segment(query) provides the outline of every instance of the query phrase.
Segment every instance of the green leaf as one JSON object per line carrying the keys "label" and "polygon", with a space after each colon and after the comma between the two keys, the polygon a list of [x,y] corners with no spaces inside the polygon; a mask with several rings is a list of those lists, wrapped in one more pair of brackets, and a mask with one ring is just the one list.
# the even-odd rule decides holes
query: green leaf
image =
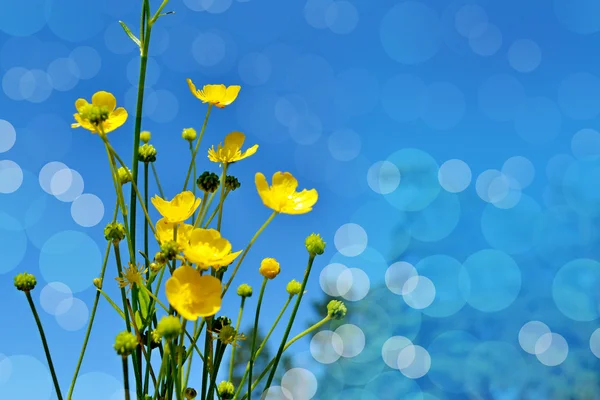
{"label": "green leaf", "polygon": [[120,25],[121,25],[125,32],[134,42],[137,46],[141,48],[141,43],[139,39],[135,36],[123,21],[119,21]]}
{"label": "green leaf", "polygon": [[144,319],[148,319],[148,315],[150,304],[150,298],[145,288],[142,288],[142,289],[138,291],[138,298],[141,314]]}
{"label": "green leaf", "polygon": [[140,315],[140,313],[141,312],[137,311],[135,313],[135,320],[136,326],[139,331],[141,331],[145,329],[145,325]]}

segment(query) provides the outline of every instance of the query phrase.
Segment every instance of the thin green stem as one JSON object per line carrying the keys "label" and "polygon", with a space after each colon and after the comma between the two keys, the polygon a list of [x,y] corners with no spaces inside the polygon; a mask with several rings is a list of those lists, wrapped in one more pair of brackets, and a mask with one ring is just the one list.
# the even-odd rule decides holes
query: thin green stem
{"label": "thin green stem", "polygon": [[199,147],[203,137],[211,111],[212,107],[212,103],[209,103],[203,125],[194,150],[192,155],[192,159],[189,166],[184,184],[183,191],[186,191],[189,180],[196,157]]}
{"label": "thin green stem", "polygon": [[223,211],[223,207],[225,196],[225,188],[226,174],[228,166],[228,164],[224,162],[223,167],[221,181],[221,192],[220,199],[218,207],[219,212],[218,213],[217,231],[221,232],[222,217]]}
{"label": "thin green stem", "polygon": [[149,23],[150,25],[154,24],[161,14],[160,14],[163,9],[167,4],[169,0],[163,0],[161,4],[154,15],[150,20]]}
{"label": "thin green stem", "polygon": [[250,356],[249,368],[248,391],[248,399],[251,400],[251,391],[252,375],[255,358],[256,342],[258,327],[260,311],[261,306],[264,293],[268,280],[269,279],[265,277],[261,286],[260,292],[257,305],[254,324],[253,331],[253,335]]}
{"label": "thin green stem", "polygon": [[[184,387],[187,387],[191,370],[192,363],[193,357],[189,357],[187,360],[187,366],[186,373],[184,381]],[[197,331],[198,327],[198,320],[194,321],[194,328],[193,332],[195,333]],[[190,341],[190,348],[192,348],[195,346],[195,342],[194,342],[192,337],[189,337]],[[187,358],[187,353],[186,356]]]}
{"label": "thin green stem", "polygon": [[[129,315],[126,311],[127,311],[127,297],[125,287],[121,287],[120,289],[123,306],[123,310],[125,311],[125,316],[126,328],[128,332],[131,332],[131,324],[130,320]],[[121,260],[121,256],[119,247],[119,243],[113,243],[113,247],[114,251],[118,275],[121,278],[123,278],[123,272]]]}
{"label": "thin green stem", "polygon": [[126,356],[122,356],[123,378],[124,389],[125,395],[125,400],[130,400],[129,376],[128,371],[128,361]]}
{"label": "thin green stem", "polygon": [[[206,229],[210,224],[216,215],[220,208],[218,207],[216,207],[213,211],[211,215],[204,225],[204,229]],[[228,190],[225,191],[224,199],[226,199],[230,191]]]}
{"label": "thin green stem", "polygon": [[[202,331],[206,323],[206,321],[207,320],[203,319],[197,332],[194,332],[194,336],[192,342],[195,347],[197,342],[198,341]],[[187,350],[186,359],[191,356],[191,354],[193,350],[191,348]]]}
{"label": "thin green stem", "polygon": [[252,238],[247,246],[244,250],[239,259],[233,271],[231,276],[225,286],[222,293],[222,297],[224,297],[234,278],[240,266],[248,252],[256,240],[278,213],[274,211],[267,220],[259,229]]}
{"label": "thin green stem", "polygon": [[202,215],[202,219],[201,223],[203,223],[205,217],[214,199],[215,195],[216,192],[212,192],[214,193],[211,193],[210,197],[208,200],[206,208],[204,210],[204,215]]}
{"label": "thin green stem", "polygon": [[169,352],[170,350],[168,345],[165,347],[162,359],[156,386],[155,387],[155,392],[153,398],[153,400],[157,400],[157,399],[159,392],[159,387],[161,382],[163,378],[166,373],[167,364],[170,354],[169,356]]}
{"label": "thin green stem", "polygon": [[282,354],[284,350],[285,344],[289,336],[294,321],[302,299],[315,258],[315,254],[310,253],[308,263],[305,273],[300,293],[299,293],[295,304],[288,324],[284,335],[281,342],[279,349],[275,358],[274,364],[267,380],[264,390],[268,390],[274,378],[278,364],[281,358]]}
{"label": "thin green stem", "polygon": [[[241,298],[241,303],[237,321],[236,326],[235,328],[236,332],[239,332],[242,317],[246,298],[247,297],[243,296]],[[233,378],[234,361],[235,357],[235,352],[236,346],[232,346],[229,369],[229,381],[232,382]]]}
{"label": "thin green stem", "polygon": [[184,362],[183,357],[183,350],[186,328],[187,321],[184,317],[181,330],[181,334],[179,342],[179,346],[181,347],[181,350],[177,352],[178,366],[176,374],[177,375],[176,380],[177,378],[176,384],[177,390],[180,395],[183,393],[182,385],[183,381],[183,366]]}
{"label": "thin green stem", "polygon": [[160,196],[163,198],[165,197],[164,194],[158,175],[156,168],[154,163],[151,163],[151,165],[153,173],[159,192]]}
{"label": "thin green stem", "polygon": [[63,399],[58,381],[50,353],[49,348],[45,334],[40,320],[34,304],[33,300],[29,291],[25,291],[26,297],[31,309],[38,328],[44,349],[48,364],[51,374],[56,393],[59,400]]}
{"label": "thin green stem", "polygon": [[215,353],[215,359],[213,371],[211,375],[211,382],[209,387],[208,396],[208,400],[213,400],[214,398],[216,383],[218,373],[223,357],[226,347],[223,343],[219,342],[218,341]]}
{"label": "thin green stem", "polygon": [[[193,167],[193,179],[196,179],[197,175],[196,166],[196,161],[193,157],[192,159]],[[195,199],[196,195],[197,184],[192,183],[192,192],[194,195]],[[193,156],[193,148],[192,141],[189,141],[189,147],[191,155]],[[192,223],[195,227],[196,216],[196,213],[192,214]],[[202,208],[205,206],[204,201],[203,201],[200,209],[198,212],[198,218],[201,214]]]}
{"label": "thin green stem", "polygon": [[199,209],[198,215],[193,224],[193,229],[196,229],[201,223],[203,215],[204,215],[207,204],[206,204],[208,197],[208,192],[204,192],[203,197],[201,204],[200,211]]}
{"label": "thin green stem", "polygon": [[[286,310],[290,303],[293,296],[289,296],[269,331],[263,340],[256,353],[255,357],[258,357],[268,342],[268,340],[272,334]],[[238,388],[236,391],[236,397],[240,393],[244,383],[245,382],[249,372],[249,362],[248,362],[244,373],[239,383]],[[230,382],[232,379],[232,375],[230,372]]]}
{"label": "thin green stem", "polygon": [[206,323],[207,326],[205,334],[205,350],[204,348],[205,362],[203,363],[202,380],[202,392],[201,399],[206,400],[207,391],[208,387],[208,372],[211,367],[209,364],[213,361],[211,356],[212,352],[212,335],[210,331],[212,324],[212,320],[207,318]]}

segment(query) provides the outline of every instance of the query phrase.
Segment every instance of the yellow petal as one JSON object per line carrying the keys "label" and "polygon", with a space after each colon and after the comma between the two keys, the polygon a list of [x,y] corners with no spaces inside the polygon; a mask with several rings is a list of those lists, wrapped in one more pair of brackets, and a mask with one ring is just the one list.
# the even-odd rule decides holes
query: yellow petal
{"label": "yellow petal", "polygon": [[104,122],[104,129],[105,133],[113,131],[123,125],[126,121],[128,117],[128,113],[124,108],[120,107],[113,111],[110,115],[107,121]]}
{"label": "yellow petal", "polygon": [[201,298],[197,299],[200,300],[197,304],[197,309],[193,310],[201,317],[206,317],[215,315],[221,308],[222,298],[221,300],[222,285],[220,280],[210,275],[205,275],[200,277],[200,281],[201,293],[196,294]]}
{"label": "yellow petal", "polygon": [[224,146],[227,150],[235,152],[240,150],[245,140],[245,135],[241,132],[230,132],[225,138],[224,143],[225,141]]}
{"label": "yellow petal", "polygon": [[206,101],[210,102],[214,104],[222,103],[226,95],[226,89],[225,85],[205,85],[203,89],[203,93],[205,97]]}
{"label": "yellow petal", "polygon": [[239,159],[243,159],[248,157],[256,153],[257,149],[258,149],[258,145],[254,145],[246,150],[239,158]]}
{"label": "yellow petal", "polygon": [[190,242],[192,246],[196,244],[205,243],[212,243],[217,240],[221,238],[221,234],[217,230],[211,229],[206,229],[198,228],[193,230],[190,236]]}
{"label": "yellow petal", "polygon": [[196,87],[192,81],[192,80],[188,78],[187,81],[188,85],[190,89],[190,90],[194,96],[200,99],[198,91]]}
{"label": "yellow petal", "polygon": [[157,195],[150,199],[152,203],[157,210],[163,217],[167,217],[166,213],[170,210],[169,209],[170,204],[169,203]]}
{"label": "yellow petal", "polygon": [[276,172],[273,176],[272,180],[272,184],[273,188],[283,193],[288,194],[294,193],[298,185],[298,183],[296,179],[291,173],[287,172]]}
{"label": "yellow petal", "polygon": [[88,101],[82,98],[78,98],[75,103],[75,107],[77,110],[77,111],[81,113],[83,110],[83,108],[89,105]]}
{"label": "yellow petal", "polygon": [[108,111],[111,112],[115,110],[116,106],[116,99],[114,95],[108,92],[104,91],[100,91],[95,93],[92,97],[92,104],[98,106],[103,106],[107,107]]}
{"label": "yellow petal", "polygon": [[223,103],[224,105],[228,105],[234,102],[238,95],[241,88],[240,86],[236,85],[232,85],[227,88],[225,96]]}

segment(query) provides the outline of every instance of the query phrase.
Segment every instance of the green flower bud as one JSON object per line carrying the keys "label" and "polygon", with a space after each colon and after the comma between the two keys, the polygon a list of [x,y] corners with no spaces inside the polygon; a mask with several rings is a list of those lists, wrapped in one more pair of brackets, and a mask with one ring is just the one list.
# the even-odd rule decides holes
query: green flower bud
{"label": "green flower bud", "polygon": [[214,320],[213,323],[212,329],[215,331],[219,331],[225,326],[230,326],[232,322],[230,318],[223,316],[221,316]]}
{"label": "green flower bud", "polygon": [[208,193],[212,193],[216,191],[220,184],[220,180],[217,174],[211,172],[205,171],[197,178],[196,182],[199,189],[203,191]]}
{"label": "green flower bud", "polygon": [[104,230],[104,235],[106,240],[112,242],[116,244],[125,238],[126,232],[124,227],[121,223],[116,222],[107,224]]}
{"label": "green flower bud", "polygon": [[184,128],[182,134],[182,138],[190,142],[196,139],[197,135],[195,129],[191,128]]}
{"label": "green flower bud", "polygon": [[163,252],[157,252],[155,255],[154,260],[155,262],[161,266],[161,267],[165,265],[167,261],[167,259]]}
{"label": "green flower bud", "polygon": [[176,257],[180,250],[180,248],[179,244],[175,241],[170,241],[163,243],[161,246],[161,251],[166,259],[168,260],[172,260]]}
{"label": "green flower bud", "polygon": [[241,284],[237,289],[237,294],[241,297],[251,297],[253,293],[253,290],[251,286],[247,284],[243,283],[245,284]]}
{"label": "green flower bud", "polygon": [[328,315],[331,319],[337,320],[342,319],[346,316],[347,310],[347,309],[343,302],[336,300],[332,300],[328,303],[327,307],[327,311]]}
{"label": "green flower bud", "polygon": [[240,187],[241,185],[237,178],[233,176],[226,176],[225,188],[229,191],[234,191]]}
{"label": "green flower bud", "polygon": [[157,326],[157,330],[161,337],[165,338],[167,340],[175,339],[180,333],[182,328],[181,323],[178,317],[170,315],[172,316],[165,316],[159,321]]}
{"label": "green flower bud", "polygon": [[164,265],[163,263],[162,265],[155,262],[151,262],[149,266],[151,272],[156,273],[157,273],[161,270]]}
{"label": "green flower bud", "polygon": [[15,276],[14,280],[14,284],[17,289],[21,291],[28,292],[34,289],[37,283],[35,276],[31,274],[25,272]]}
{"label": "green flower bud", "polygon": [[96,288],[100,290],[102,289],[102,279],[97,277],[93,279],[93,283]]}
{"label": "green flower bud", "polygon": [[147,143],[139,147],[138,161],[146,163],[154,162],[156,159],[157,152],[153,145]]}
{"label": "green flower bud", "polygon": [[298,295],[302,290],[302,284],[295,280],[293,280],[288,283],[286,287],[286,291],[292,296],[294,295]]}
{"label": "green flower bud", "polygon": [[162,338],[160,332],[159,334],[158,330],[152,330],[151,333],[151,340],[152,342],[157,344],[161,342]]}
{"label": "green flower bud", "polygon": [[142,131],[140,134],[140,139],[143,143],[147,143],[150,141],[151,137],[151,133],[148,131]]}
{"label": "green flower bud", "polygon": [[186,400],[192,400],[196,398],[197,396],[197,391],[194,389],[189,387],[184,390],[184,396]]}
{"label": "green flower bud", "polygon": [[115,339],[114,348],[118,355],[125,357],[133,353],[137,347],[138,343],[136,336],[132,333],[125,331],[118,333]]}
{"label": "green flower bud", "polygon": [[132,178],[131,172],[128,168],[122,167],[120,168],[119,168],[117,172],[118,174],[118,179],[121,185],[127,184],[127,183],[131,182],[131,176]]}
{"label": "green flower bud", "polygon": [[305,245],[308,252],[313,255],[322,255],[325,250],[326,244],[320,236],[319,234],[315,234],[313,233],[306,238]]}
{"label": "green flower bud", "polygon": [[240,337],[234,327],[230,325],[226,325],[221,328],[218,333],[218,340],[222,342],[223,344],[228,345],[226,344],[234,345]]}
{"label": "green flower bud", "polygon": [[108,119],[110,113],[109,109],[105,106],[97,106],[92,104],[88,104],[80,113],[81,118],[90,122],[92,125],[97,126]]}
{"label": "green flower bud", "polygon": [[217,388],[217,392],[221,399],[226,400],[230,400],[232,399],[234,394],[235,394],[235,389],[234,385],[230,382],[226,381],[223,381],[218,384]]}

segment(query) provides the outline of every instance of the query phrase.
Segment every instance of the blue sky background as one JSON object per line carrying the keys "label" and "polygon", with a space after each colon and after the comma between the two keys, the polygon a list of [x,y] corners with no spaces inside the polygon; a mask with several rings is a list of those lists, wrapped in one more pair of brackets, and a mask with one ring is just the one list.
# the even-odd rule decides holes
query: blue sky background
{"label": "blue sky background", "polygon": [[[596,129],[600,108],[600,77],[598,70],[600,6],[591,0],[518,1],[459,0],[455,1],[277,0],[171,0],[165,10],[176,12],[159,20],[152,34],[143,125],[159,152],[156,167],[168,198],[180,191],[189,160],[188,143],[180,138],[183,127],[200,128],[207,107],[191,95],[185,80],[189,77],[199,86],[210,83],[239,84],[243,87],[233,106],[213,110],[201,148],[199,170],[219,171],[204,155],[230,131],[244,131],[248,146],[259,144],[258,154],[231,167],[243,186],[227,199],[222,233],[240,250],[271,212],[260,201],[253,184],[255,172],[291,171],[303,187],[318,189],[320,198],[313,212],[302,216],[279,215],[252,249],[233,285],[246,282],[259,289],[258,265],[264,256],[279,259],[283,273],[269,285],[261,318],[268,327],[285,299],[285,282],[302,278],[307,255],[302,240],[312,232],[320,232],[328,243],[327,253],[318,258],[294,332],[318,318],[308,302],[337,294],[364,313],[337,333],[325,333],[323,349],[306,338],[295,346],[297,369],[283,383],[299,400],[331,388],[330,398],[383,398],[380,382],[399,382],[388,395],[414,395],[415,400],[479,394],[473,385],[447,376],[443,363],[448,343],[472,343],[452,362],[469,366],[477,353],[490,348],[507,356],[508,369],[533,371],[531,380],[562,372],[573,363],[594,369],[600,349],[600,334],[595,335],[600,277],[597,220],[600,208],[600,134]],[[123,158],[130,163],[140,53],[118,25],[120,19],[139,32],[139,1],[24,0],[1,5],[0,27],[0,271],[0,399],[24,398],[18,391],[28,384],[28,399],[54,399],[39,338],[23,294],[13,289],[12,276],[25,270],[39,277],[33,296],[46,329],[63,391],[68,389],[94,296],[92,279],[98,275],[106,244],[101,230],[110,219],[115,199],[104,149],[98,136],[70,128],[75,100],[101,90],[111,91],[131,115],[126,124],[108,137]],[[102,300],[74,399],[120,399],[120,363],[112,349],[113,338],[123,327],[109,305]],[[415,343],[407,352],[389,348],[382,345],[392,336],[404,336]],[[235,320],[239,299],[229,295],[222,311]],[[336,379],[319,379],[325,361],[338,370]],[[373,376],[363,383],[354,374],[372,364]],[[331,341],[341,340],[347,351],[335,356]],[[114,281],[115,267],[111,257],[105,287]],[[492,383],[507,370],[497,367],[488,373]],[[493,398],[517,398],[510,387]],[[397,358],[411,358],[399,372]],[[257,296],[247,304],[249,318]],[[158,192],[151,178],[150,194]]]}

